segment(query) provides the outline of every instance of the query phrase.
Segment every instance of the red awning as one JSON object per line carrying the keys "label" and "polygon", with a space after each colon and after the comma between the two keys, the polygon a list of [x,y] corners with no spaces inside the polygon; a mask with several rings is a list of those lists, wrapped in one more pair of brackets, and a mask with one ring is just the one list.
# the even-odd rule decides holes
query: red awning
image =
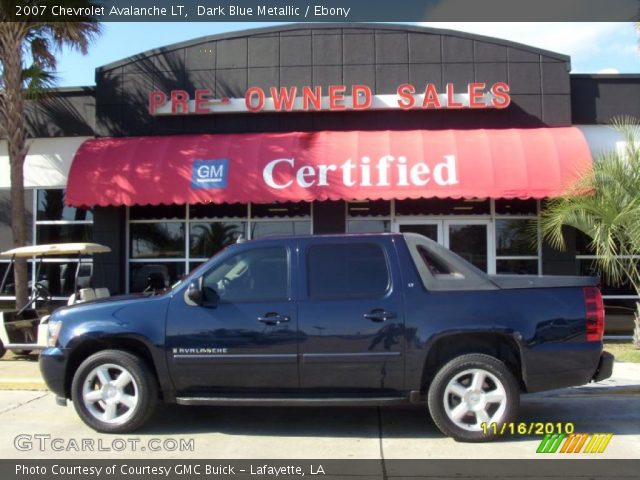
{"label": "red awning", "polygon": [[85,142],[76,154],[69,174],[67,202],[73,206],[153,204],[276,202],[351,199],[458,198],[540,198],[558,196],[591,165],[591,156],[586,140],[577,128],[539,128],[541,129],[466,130],[364,131],[288,133],[224,134],[91,139]]}

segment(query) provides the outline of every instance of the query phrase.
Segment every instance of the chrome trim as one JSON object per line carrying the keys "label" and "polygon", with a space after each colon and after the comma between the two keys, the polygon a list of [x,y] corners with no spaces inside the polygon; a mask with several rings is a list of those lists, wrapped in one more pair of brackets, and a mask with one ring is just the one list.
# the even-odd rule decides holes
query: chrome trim
{"label": "chrome trim", "polygon": [[214,397],[176,397],[176,403],[180,405],[215,405],[219,406],[223,405],[234,406],[279,406],[284,405],[307,406],[346,406],[359,404],[362,405],[373,405],[406,404],[409,402],[408,397],[404,396],[390,397],[329,397],[325,398],[319,397],[312,398],[290,397],[270,398],[248,397],[216,396]]}
{"label": "chrome trim", "polygon": [[172,356],[176,363],[207,362],[220,364],[227,363],[297,363],[298,358],[298,354],[210,354],[176,354]]}
{"label": "chrome trim", "polygon": [[174,358],[239,358],[273,358],[271,359],[280,358],[297,358],[297,354],[191,354],[193,355],[185,354],[175,354]]}
{"label": "chrome trim", "polygon": [[302,354],[302,360],[306,363],[332,363],[338,361],[349,363],[355,363],[378,362],[384,359],[396,361],[402,356],[401,352],[366,352],[362,353],[306,353]]}
{"label": "chrome trim", "polygon": [[42,350],[49,348],[45,345],[34,344],[26,343],[10,343],[3,346],[8,350],[18,349],[21,350],[33,350],[31,351]]}
{"label": "chrome trim", "polygon": [[392,357],[401,356],[401,352],[364,352],[362,353],[306,353],[302,354],[303,357],[314,358],[344,357]]}

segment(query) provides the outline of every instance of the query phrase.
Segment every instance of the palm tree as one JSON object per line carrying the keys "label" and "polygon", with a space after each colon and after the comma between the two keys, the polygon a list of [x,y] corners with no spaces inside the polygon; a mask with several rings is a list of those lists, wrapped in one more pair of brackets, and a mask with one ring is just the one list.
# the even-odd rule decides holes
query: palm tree
{"label": "palm tree", "polygon": [[[90,42],[100,33],[100,26],[93,17],[82,15],[64,17],[62,22],[51,14],[53,5],[88,7],[94,5],[88,0],[32,0],[20,2],[22,6],[46,7],[42,15],[17,16],[16,1],[0,0],[0,138],[6,138],[10,163],[11,197],[11,219],[14,246],[24,246],[27,240],[27,229],[24,202],[24,163],[28,149],[25,116],[25,95],[39,91],[51,83],[56,65],[55,52],[65,46],[75,48],[86,54]],[[27,263],[24,259],[15,264],[16,296],[16,305],[18,309],[26,303],[28,295]]]}
{"label": "palm tree", "polygon": [[214,223],[200,223],[192,226],[191,237],[191,255],[199,257],[211,257],[225,247],[236,242],[237,238],[243,233],[243,229],[240,224],[234,223],[228,223],[216,222]]}
{"label": "palm tree", "polygon": [[[640,123],[635,119],[626,117],[614,121],[614,126],[623,136],[625,142],[623,151],[606,152],[597,156],[591,169],[564,196],[550,200],[541,216],[541,229],[543,235],[554,248],[564,249],[563,226],[571,226],[587,235],[590,240],[590,247],[596,256],[596,265],[603,276],[613,284],[629,283],[640,297]],[[637,304],[634,333],[634,345],[640,349],[640,304]]]}

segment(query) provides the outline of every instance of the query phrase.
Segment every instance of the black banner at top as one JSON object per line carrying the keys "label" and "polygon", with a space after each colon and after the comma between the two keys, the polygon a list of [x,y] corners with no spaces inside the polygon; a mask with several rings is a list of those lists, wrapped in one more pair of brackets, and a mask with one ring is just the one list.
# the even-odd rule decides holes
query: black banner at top
{"label": "black banner at top", "polygon": [[99,21],[129,22],[265,22],[375,22],[466,21],[470,22],[511,21],[533,22],[548,21],[633,21],[639,18],[640,0],[421,0],[235,0],[231,1],[223,0],[115,0],[95,1],[93,6],[86,9],[77,6],[69,7],[70,2],[61,2],[57,5],[55,1],[16,3],[14,13],[6,12],[12,21],[33,21],[39,19],[49,21],[71,21],[81,16],[91,16]]}

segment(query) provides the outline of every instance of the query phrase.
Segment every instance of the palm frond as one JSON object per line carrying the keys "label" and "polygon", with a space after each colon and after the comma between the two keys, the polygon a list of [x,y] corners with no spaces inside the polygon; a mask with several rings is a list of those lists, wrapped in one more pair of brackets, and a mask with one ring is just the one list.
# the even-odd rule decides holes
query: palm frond
{"label": "palm frond", "polygon": [[543,237],[555,248],[562,249],[566,247],[563,233],[566,226],[572,227],[590,237],[590,247],[596,256],[596,263],[603,276],[612,283],[618,284],[628,281],[632,283],[638,292],[640,287],[640,272],[637,267],[640,256],[640,123],[635,119],[628,117],[620,117],[615,120],[612,126],[620,133],[624,141],[624,148],[619,151],[604,152],[596,157],[591,170],[583,175],[567,192],[564,196],[548,201],[541,215],[541,229]]}
{"label": "palm frond", "polygon": [[26,98],[34,99],[46,97],[50,89],[56,85],[57,77],[53,72],[46,70],[35,64],[23,70],[23,76],[24,94]]}
{"label": "palm frond", "polygon": [[56,68],[56,60],[51,48],[51,46],[48,38],[44,36],[36,36],[29,40],[29,44],[33,61],[34,64],[39,66],[44,69],[53,70]]}
{"label": "palm frond", "polygon": [[[96,17],[80,14],[78,15],[64,17],[66,21],[62,22],[54,20],[43,24],[42,26],[47,32],[52,41],[55,48],[59,50],[65,47],[77,50],[86,55],[89,45],[100,35],[102,28]],[[92,7],[101,5],[99,3],[89,0],[43,0],[43,4],[60,5],[71,8],[79,12],[86,11]]]}

